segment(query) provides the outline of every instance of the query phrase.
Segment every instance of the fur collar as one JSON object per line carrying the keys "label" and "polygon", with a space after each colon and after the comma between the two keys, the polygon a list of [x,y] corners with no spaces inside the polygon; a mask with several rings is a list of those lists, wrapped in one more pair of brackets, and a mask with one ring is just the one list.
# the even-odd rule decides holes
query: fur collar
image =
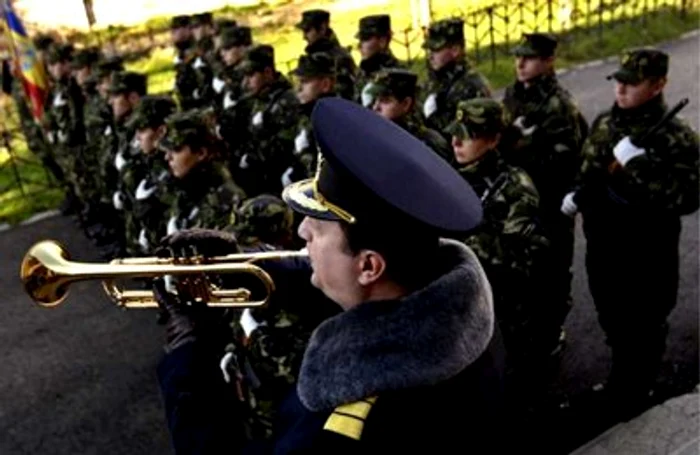
{"label": "fur collar", "polygon": [[368,302],[324,321],[313,333],[304,357],[297,386],[298,394],[304,406],[313,411],[328,410],[342,404],[352,402],[390,390],[432,385],[455,376],[472,363],[484,352],[492,337],[494,326],[494,317],[491,289],[481,265],[472,251],[461,243],[444,239],[441,243],[441,263],[446,264],[446,272],[424,288],[399,300]]}

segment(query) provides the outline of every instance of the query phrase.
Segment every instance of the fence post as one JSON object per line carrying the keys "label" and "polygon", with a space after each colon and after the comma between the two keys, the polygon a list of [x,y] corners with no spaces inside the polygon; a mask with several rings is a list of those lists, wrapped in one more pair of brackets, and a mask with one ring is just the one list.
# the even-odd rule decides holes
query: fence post
{"label": "fence post", "polygon": [[493,15],[494,10],[493,7],[488,7],[487,11],[489,19],[489,30],[490,46],[492,65],[492,69],[495,69],[496,65],[496,51],[495,38],[494,34],[495,32],[494,28]]}
{"label": "fence post", "polygon": [[410,47],[411,41],[410,43],[409,34],[410,30],[411,29],[407,28],[404,31],[404,45],[406,49],[406,59],[409,64],[410,64],[412,60]]}
{"label": "fence post", "polygon": [[505,40],[506,48],[510,48],[510,25],[509,8],[509,4],[510,3],[506,2],[502,5],[504,9],[505,9],[503,17],[504,18],[505,28],[504,38]]}
{"label": "fence post", "polygon": [[601,44],[603,40],[603,16],[605,5],[605,1],[601,0],[599,5],[598,6],[598,39]]}
{"label": "fence post", "polygon": [[2,136],[3,147],[7,150],[9,157],[9,163],[22,196],[26,196],[26,194],[22,180],[21,175],[17,166],[17,158],[14,153],[11,143],[11,136],[9,131],[4,130],[0,133]]}
{"label": "fence post", "polygon": [[553,32],[553,28],[552,24],[553,18],[553,10],[552,1],[554,0],[547,0],[548,18],[547,16],[548,22],[548,32],[551,33]]}

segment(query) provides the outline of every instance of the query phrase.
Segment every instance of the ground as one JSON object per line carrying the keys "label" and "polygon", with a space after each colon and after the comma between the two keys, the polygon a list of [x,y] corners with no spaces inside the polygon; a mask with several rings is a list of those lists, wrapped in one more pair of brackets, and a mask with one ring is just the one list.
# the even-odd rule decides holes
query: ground
{"label": "ground", "polygon": [[[162,353],[163,329],[155,323],[155,313],[150,310],[122,312],[110,304],[98,283],[89,282],[73,285],[72,294],[63,306],[50,310],[36,307],[23,291],[17,272],[22,256],[34,242],[48,238],[63,241],[77,261],[95,260],[98,256],[70,219],[55,216],[28,226],[19,226],[0,234],[0,287],[3,291],[3,323],[0,327],[0,357],[3,373],[0,377],[0,435],[0,453],[13,455],[112,454],[168,454],[170,450],[154,368]],[[680,248],[681,265],[679,302],[670,319],[671,327],[661,381],[667,394],[681,394],[690,391],[698,382],[698,213],[684,219]],[[569,340],[552,392],[563,400],[575,397],[595,383],[605,379],[609,366],[609,353],[604,344],[587,287],[583,264],[584,242],[579,229],[577,235],[573,290],[576,304],[567,321]],[[673,56],[667,98],[672,105],[685,96],[692,101],[682,114],[698,129],[699,67],[700,38],[690,37],[664,46]],[[565,74],[561,79],[577,98],[588,119],[612,102],[612,86],[603,77],[613,71],[615,64],[607,63]],[[536,435],[541,453],[556,445],[570,451],[591,436],[574,421],[548,418],[557,425],[539,427]]]}

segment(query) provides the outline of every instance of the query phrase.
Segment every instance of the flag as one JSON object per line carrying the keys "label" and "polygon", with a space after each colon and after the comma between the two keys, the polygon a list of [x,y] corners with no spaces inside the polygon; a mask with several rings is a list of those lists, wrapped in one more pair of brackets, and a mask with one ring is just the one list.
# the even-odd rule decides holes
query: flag
{"label": "flag", "polygon": [[39,59],[35,48],[28,36],[21,21],[15,12],[10,1],[2,0],[2,9],[7,27],[9,40],[25,93],[31,105],[34,118],[40,121],[43,116],[45,103],[48,90],[48,80],[43,63]]}

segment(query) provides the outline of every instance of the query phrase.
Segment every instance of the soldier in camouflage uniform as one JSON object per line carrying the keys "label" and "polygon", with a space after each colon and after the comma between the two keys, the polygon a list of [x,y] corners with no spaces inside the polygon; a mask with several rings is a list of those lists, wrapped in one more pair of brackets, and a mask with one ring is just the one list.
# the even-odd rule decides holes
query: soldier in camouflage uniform
{"label": "soldier in camouflage uniform", "polygon": [[447,125],[451,122],[455,115],[458,102],[480,97],[489,97],[491,93],[488,81],[466,60],[465,49],[464,25],[462,19],[446,19],[434,23],[430,26],[423,48],[427,49],[429,70],[425,99],[422,104],[422,109],[427,125],[439,132],[443,132]]}
{"label": "soldier in camouflage uniform", "polygon": [[336,90],[339,96],[351,100],[355,100],[355,75],[357,71],[357,67],[349,50],[341,46],[335,33],[330,26],[330,12],[323,10],[314,9],[303,12],[301,21],[297,24],[297,28],[303,32],[304,38],[308,44],[305,49],[305,53],[310,55],[321,52],[329,54],[334,59],[336,66]]}
{"label": "soldier in camouflage uniform", "polygon": [[212,86],[218,97],[216,108],[218,114],[221,136],[234,136],[238,127],[236,121],[241,115],[240,107],[235,109],[243,95],[243,85],[244,75],[240,65],[253,42],[251,28],[242,26],[226,29],[221,36],[221,47],[219,52],[221,57],[222,65],[220,72],[213,80]]}
{"label": "soldier in camouflage uniform", "polygon": [[244,84],[250,100],[249,110],[250,114],[247,120],[247,142],[238,145],[236,152],[231,158],[230,166],[234,169],[236,181],[240,181],[249,196],[254,196],[262,193],[279,194],[282,189],[282,176],[293,162],[293,149],[298,117],[299,103],[289,80],[275,69],[274,56],[274,49],[267,45],[260,45],[250,49],[241,65],[245,75]]}
{"label": "soldier in camouflage uniform", "polygon": [[229,224],[232,212],[245,197],[244,191],[236,185],[227,169],[218,159],[218,151],[222,145],[214,133],[214,123],[209,113],[199,110],[192,110],[170,116],[166,121],[167,135],[159,144],[166,152],[166,159],[174,179],[174,191],[166,230],[169,235],[179,230],[199,227],[203,228],[222,229]]}
{"label": "soldier in camouflage uniform", "polygon": [[356,79],[355,92],[356,100],[360,102],[366,107],[370,107],[373,100],[364,92],[376,72],[385,68],[406,67],[393,54],[390,49],[392,37],[391,20],[390,15],[376,15],[362,17],[359,22],[359,29],[355,37],[359,40],[361,59]]}
{"label": "soldier in camouflage uniform", "polygon": [[48,65],[54,84],[48,99],[43,120],[47,138],[48,146],[52,149],[65,178],[64,183],[66,187],[67,197],[64,213],[77,213],[81,210],[78,195],[78,170],[76,166],[80,161],[83,147],[85,143],[84,119],[83,115],[84,99],[81,89],[71,75],[71,62],[74,50],[73,46],[68,44],[55,44],[48,50]]}
{"label": "soldier in camouflage uniform", "polygon": [[[464,241],[477,255],[484,266],[494,292],[494,309],[502,331],[511,371],[516,374],[514,381],[519,384],[525,381],[527,376],[540,371],[550,351],[543,348],[540,337],[540,329],[547,312],[546,303],[541,297],[543,286],[548,278],[549,262],[548,255],[549,243],[539,223],[539,194],[525,170],[506,164],[499,150],[500,138],[505,126],[503,105],[491,98],[478,98],[458,103],[455,120],[446,129],[452,136],[452,143],[458,171],[470,184],[482,201],[483,211],[483,223]],[[533,378],[527,385],[538,382]]]}
{"label": "soldier in camouflage uniform", "polygon": [[171,37],[176,50],[174,61],[176,74],[173,90],[179,107],[183,110],[187,110],[197,106],[199,103],[194,97],[194,93],[197,88],[199,83],[196,70],[193,67],[197,54],[196,43],[192,35],[190,16],[180,15],[172,18],[171,23]]}
{"label": "soldier in camouflage uniform", "polygon": [[510,164],[521,167],[531,176],[541,197],[542,220],[551,242],[556,275],[551,282],[552,298],[556,305],[551,323],[552,350],[559,350],[565,339],[563,325],[572,304],[571,294],[572,266],[574,243],[574,222],[559,212],[561,200],[571,186],[580,163],[580,152],[587,127],[571,95],[558,82],[554,72],[556,41],[552,36],[544,34],[526,34],[521,44],[514,49],[516,59],[517,81],[506,89],[503,102],[507,110],[511,136],[504,158]]}
{"label": "soldier in camouflage uniform", "polygon": [[195,41],[196,55],[191,65],[194,70],[197,80],[197,85],[192,93],[194,107],[207,107],[215,100],[215,94],[212,85],[214,70],[218,63],[214,41],[215,32],[212,13],[202,13],[192,16],[192,33]]}
{"label": "soldier in camouflage uniform", "polygon": [[145,96],[136,108],[130,118],[128,127],[134,131],[142,157],[126,168],[121,177],[124,187],[128,189],[126,194],[129,210],[125,211],[125,237],[127,254],[131,256],[148,255],[166,233],[166,224],[167,220],[164,216],[170,206],[169,196],[171,183],[169,168],[163,150],[158,147],[158,142],[166,134],[165,119],[175,112],[176,106],[171,98],[164,96]]}
{"label": "soldier in camouflage uniform", "polygon": [[311,125],[311,114],[318,100],[322,98],[337,96],[335,90],[336,78],[336,68],[334,60],[330,55],[323,53],[301,55],[297,67],[292,73],[298,78],[298,86],[297,97],[300,103],[300,115],[298,119],[293,151],[294,157],[294,162],[283,175],[283,187],[293,182],[312,177],[316,173],[318,153]]}
{"label": "soldier in camouflage uniform", "polygon": [[454,161],[450,144],[437,131],[427,128],[416,109],[417,91],[417,74],[411,71],[402,69],[384,69],[375,74],[370,87],[367,93],[375,99],[373,109],[382,116],[392,121],[425,143],[442,158],[451,163]]}
{"label": "soldier in camouflage uniform", "polygon": [[667,79],[669,56],[657,49],[643,48],[624,53],[619,69],[608,78],[615,78],[615,104],[596,118],[583,148],[583,162],[578,179],[578,189],[564,197],[562,212],[573,216],[580,207],[587,242],[586,262],[589,284],[600,322],[612,351],[613,365],[606,388],[627,417],[645,408],[664,354],[668,315],[676,304],[678,284],[680,217],[698,210],[699,143],[697,134],[677,115],[654,129],[667,112],[663,92]]}

